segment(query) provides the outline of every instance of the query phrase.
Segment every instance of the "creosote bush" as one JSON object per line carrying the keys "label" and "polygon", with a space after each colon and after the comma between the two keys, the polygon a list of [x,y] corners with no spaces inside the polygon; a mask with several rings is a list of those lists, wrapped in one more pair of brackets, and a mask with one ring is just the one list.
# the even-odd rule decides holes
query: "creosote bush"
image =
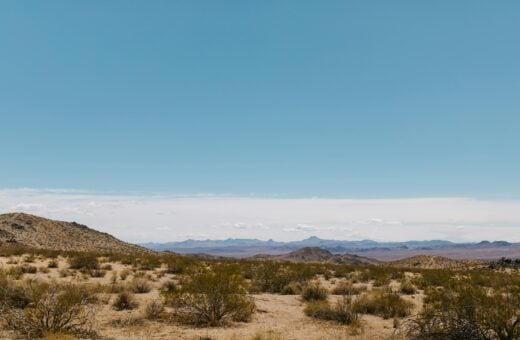
{"label": "creosote bush", "polygon": [[413,339],[462,339],[477,340],[502,339],[506,340],[520,339],[520,290],[518,285],[512,282],[504,282],[499,289],[492,289],[478,285],[474,279],[465,278],[460,280],[454,280],[445,288],[428,288],[424,307],[421,313],[415,318],[403,325],[406,334]]}
{"label": "creosote bush", "polygon": [[84,287],[79,285],[50,283],[35,281],[29,281],[18,287],[1,285],[3,299],[0,304],[0,318],[8,329],[14,330],[29,338],[38,338],[50,333],[60,333],[87,336],[92,336],[92,322],[95,310],[96,300],[92,294]]}
{"label": "creosote bush", "polygon": [[222,270],[215,272],[209,271],[195,274],[188,280],[182,282],[181,287],[172,291],[163,291],[163,295],[167,304],[175,309],[175,315],[178,320],[182,322],[199,325],[214,326],[218,326],[229,321],[240,321],[244,322],[249,321],[255,309],[255,305],[253,299],[247,295],[247,286],[245,280],[240,276]]}

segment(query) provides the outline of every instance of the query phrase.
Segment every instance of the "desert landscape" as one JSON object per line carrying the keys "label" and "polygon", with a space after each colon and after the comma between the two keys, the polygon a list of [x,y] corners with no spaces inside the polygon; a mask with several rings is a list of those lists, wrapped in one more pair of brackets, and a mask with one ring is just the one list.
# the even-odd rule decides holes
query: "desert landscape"
{"label": "desert landscape", "polygon": [[[441,257],[419,256],[392,262],[384,262],[347,254],[333,255],[324,249],[307,247],[282,256],[260,256],[249,259],[239,259],[181,255],[169,252],[157,252],[131,245],[77,223],[60,222],[20,213],[0,215],[0,338],[38,338],[57,339],[88,338],[111,339],[430,339],[518,339],[520,330],[520,261],[504,259],[497,261],[455,260]],[[74,250],[69,246],[80,239],[84,240],[80,249]],[[56,243],[53,234],[60,234],[60,243]]]}
{"label": "desert landscape", "polygon": [[218,340],[520,340],[520,1],[346,1],[264,0],[260,1],[98,0],[2,0],[0,8],[0,339]]}

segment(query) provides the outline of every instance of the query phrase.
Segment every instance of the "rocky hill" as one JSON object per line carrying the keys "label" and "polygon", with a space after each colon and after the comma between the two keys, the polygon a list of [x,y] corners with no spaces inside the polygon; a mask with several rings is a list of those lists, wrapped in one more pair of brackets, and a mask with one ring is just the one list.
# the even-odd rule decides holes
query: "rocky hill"
{"label": "rocky hill", "polygon": [[11,244],[43,249],[62,250],[93,251],[125,252],[150,251],[142,247],[124,242],[106,233],[100,232],[75,222],[67,222],[57,221],[23,213],[9,213],[7,214],[0,214],[0,245]]}
{"label": "rocky hill", "polygon": [[304,247],[288,253],[280,255],[265,255],[261,254],[253,257],[255,259],[267,259],[280,261],[301,262],[313,262],[330,263],[354,265],[368,265],[379,264],[380,262],[374,259],[350,254],[334,254],[327,250],[317,247]]}

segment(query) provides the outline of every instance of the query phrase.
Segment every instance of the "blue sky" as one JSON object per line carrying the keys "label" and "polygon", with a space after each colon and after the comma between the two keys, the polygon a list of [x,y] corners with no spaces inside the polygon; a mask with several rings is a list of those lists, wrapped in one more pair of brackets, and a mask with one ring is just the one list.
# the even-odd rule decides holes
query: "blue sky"
{"label": "blue sky", "polygon": [[520,3],[516,1],[274,1],[1,1],[0,12],[0,188],[57,188],[112,192],[203,193],[291,197],[406,197],[457,196],[503,199],[520,197],[520,41]]}

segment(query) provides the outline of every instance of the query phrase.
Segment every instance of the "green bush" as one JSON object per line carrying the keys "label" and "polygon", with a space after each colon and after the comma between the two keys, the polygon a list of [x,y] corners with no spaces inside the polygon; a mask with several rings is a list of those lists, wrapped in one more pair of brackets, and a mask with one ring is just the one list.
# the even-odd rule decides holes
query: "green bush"
{"label": "green bush", "polygon": [[175,308],[175,315],[179,321],[192,324],[211,326],[218,326],[229,321],[248,321],[255,310],[255,305],[252,298],[247,295],[247,286],[245,280],[240,276],[222,271],[217,272],[204,272],[193,275],[188,281],[182,282],[182,287],[171,292],[163,292],[166,303]]}

